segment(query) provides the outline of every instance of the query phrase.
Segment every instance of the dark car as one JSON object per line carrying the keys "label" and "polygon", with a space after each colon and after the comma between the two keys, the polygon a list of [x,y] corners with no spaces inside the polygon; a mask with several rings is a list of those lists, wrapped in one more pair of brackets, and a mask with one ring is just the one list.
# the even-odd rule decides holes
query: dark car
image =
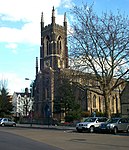
{"label": "dark car", "polygon": [[112,118],[110,119],[106,122],[101,124],[100,127],[99,126],[101,132],[108,132],[116,134],[118,132],[126,132],[124,131],[129,132],[129,119],[125,118]]}
{"label": "dark car", "polygon": [[16,126],[16,123],[9,118],[1,118],[0,121],[0,125],[3,126]]}
{"label": "dark car", "polygon": [[107,120],[107,121],[101,124],[100,123],[99,130],[100,132],[104,133],[108,132],[107,129],[107,125],[110,121],[110,119]]}

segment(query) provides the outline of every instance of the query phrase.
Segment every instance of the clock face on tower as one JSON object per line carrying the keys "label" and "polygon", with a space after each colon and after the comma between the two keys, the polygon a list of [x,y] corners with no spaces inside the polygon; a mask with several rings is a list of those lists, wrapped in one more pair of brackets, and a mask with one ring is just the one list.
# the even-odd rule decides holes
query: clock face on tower
{"label": "clock face on tower", "polygon": [[45,67],[50,67],[50,60],[45,60]]}

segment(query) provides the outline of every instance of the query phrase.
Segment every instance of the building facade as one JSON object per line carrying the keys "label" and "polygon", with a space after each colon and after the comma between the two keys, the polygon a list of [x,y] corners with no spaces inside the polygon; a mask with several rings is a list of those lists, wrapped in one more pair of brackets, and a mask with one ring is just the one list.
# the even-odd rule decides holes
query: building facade
{"label": "building facade", "polygon": [[[75,73],[74,76],[74,80],[71,76],[71,69],[69,68],[68,61],[68,57],[67,36],[67,29],[66,12],[64,15],[64,19],[63,26],[56,24],[55,11],[53,6],[52,12],[51,22],[52,23],[44,27],[44,23],[43,14],[42,12],[41,19],[41,36],[40,57],[40,69],[38,66],[38,58],[36,58],[36,77],[35,81],[34,98],[34,106],[35,116],[40,117],[46,117],[50,116],[53,118],[55,117],[53,111],[54,113],[54,104],[57,93],[57,89],[58,83],[57,81],[60,74],[62,72],[68,75],[69,75],[69,77],[73,79],[73,82],[77,82],[81,84],[83,86],[84,82],[83,79],[84,75],[78,77]],[[105,106],[103,97],[95,93],[90,91],[90,88],[85,88],[81,89],[77,88],[78,89],[75,89],[76,100],[80,105],[82,109],[82,111],[87,111],[91,113],[95,111],[100,112],[105,112]],[[115,90],[110,97],[110,107],[111,113],[120,113],[121,110],[120,105],[120,94],[118,90]],[[95,87],[96,82],[95,84],[92,77],[92,80],[89,75],[86,83],[84,84],[88,87]]]}
{"label": "building facade", "polygon": [[33,108],[32,109],[33,103],[33,98],[31,97],[31,93],[28,92],[28,87],[27,89],[26,87],[25,92],[14,92],[12,98],[13,112],[13,116],[16,117],[28,117]]}
{"label": "building facade", "polygon": [[127,82],[124,89],[121,94],[121,113],[123,117],[129,117],[129,82]]}
{"label": "building facade", "polygon": [[41,19],[41,37],[40,56],[40,68],[38,72],[38,61],[36,58],[36,77],[35,88],[36,86],[35,95],[35,102],[34,107],[35,105],[35,111],[36,115],[41,117],[45,117],[49,115],[53,116],[53,106],[54,98],[56,94],[56,83],[57,77],[60,71],[60,69],[64,69],[68,67],[68,57],[67,38],[67,27],[66,14],[64,14],[64,19],[63,26],[56,24],[55,19],[55,11],[53,6],[52,13],[51,24],[47,25],[49,26],[44,26],[44,23],[43,14],[42,12]]}

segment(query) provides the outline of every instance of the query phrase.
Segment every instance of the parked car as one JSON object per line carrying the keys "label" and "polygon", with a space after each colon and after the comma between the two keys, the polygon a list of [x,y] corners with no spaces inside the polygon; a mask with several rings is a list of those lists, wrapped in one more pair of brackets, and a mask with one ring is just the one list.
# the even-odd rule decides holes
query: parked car
{"label": "parked car", "polygon": [[101,124],[100,123],[99,130],[101,133],[105,133],[108,132],[107,129],[107,125],[110,120],[109,118],[107,121]]}
{"label": "parked car", "polygon": [[100,130],[103,132],[110,132],[116,134],[118,132],[125,132],[123,131],[129,132],[129,119],[125,118],[112,118],[107,121],[107,122],[100,125]]}
{"label": "parked car", "polygon": [[107,118],[105,117],[89,117],[83,122],[77,123],[76,128],[76,129],[78,132],[89,131],[91,133],[93,133],[98,127],[99,129],[100,124],[101,124],[107,121]]}
{"label": "parked car", "polygon": [[9,118],[2,118],[0,121],[0,125],[3,126],[16,126],[16,123]]}

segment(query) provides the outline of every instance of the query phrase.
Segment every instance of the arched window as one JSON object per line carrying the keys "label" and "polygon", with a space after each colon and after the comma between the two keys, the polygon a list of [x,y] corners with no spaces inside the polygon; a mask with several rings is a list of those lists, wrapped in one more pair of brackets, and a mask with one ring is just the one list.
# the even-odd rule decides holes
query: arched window
{"label": "arched window", "polygon": [[99,96],[99,110],[101,113],[101,98]]}
{"label": "arched window", "polygon": [[116,113],[120,112],[119,111],[118,109],[119,97],[118,99],[117,95],[115,95],[115,105]]}
{"label": "arched window", "polygon": [[61,36],[59,36],[57,42],[57,53],[60,54],[61,52],[62,47]]}
{"label": "arched window", "polygon": [[111,106],[112,113],[114,113],[114,103],[115,99],[113,95],[112,99]]}
{"label": "arched window", "polygon": [[50,39],[48,35],[46,38],[46,54],[49,55],[50,53]]}
{"label": "arched window", "polygon": [[60,51],[62,47],[61,42],[60,40],[59,47]]}
{"label": "arched window", "polygon": [[96,95],[94,95],[93,98],[93,108],[96,108]]}
{"label": "arched window", "polygon": [[49,55],[49,41],[47,41],[47,55]]}

